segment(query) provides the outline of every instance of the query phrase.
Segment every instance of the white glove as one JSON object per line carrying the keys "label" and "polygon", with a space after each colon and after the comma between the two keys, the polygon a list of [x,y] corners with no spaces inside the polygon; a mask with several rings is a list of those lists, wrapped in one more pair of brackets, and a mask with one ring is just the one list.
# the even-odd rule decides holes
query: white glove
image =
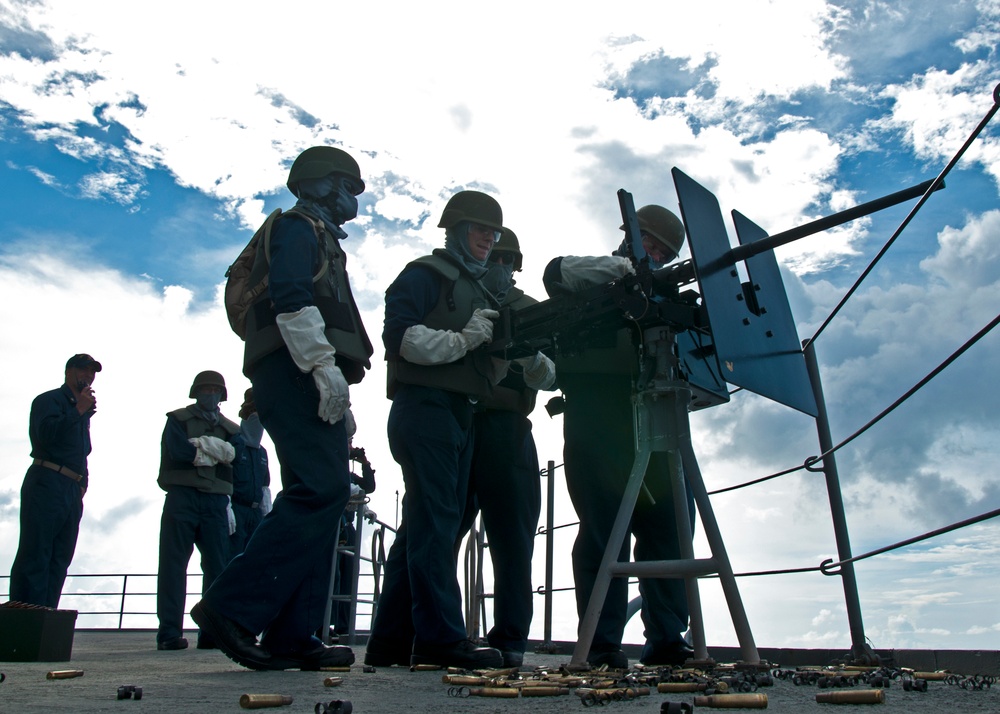
{"label": "white glove", "polygon": [[262,498],[259,505],[259,509],[262,515],[265,516],[272,510],[272,496],[269,487],[266,486],[262,488]]}
{"label": "white glove", "polygon": [[198,438],[191,438],[187,440],[196,448],[196,455],[193,461],[193,465],[197,467],[211,467],[217,465],[218,461],[206,453],[205,453],[200,444],[200,437]]}
{"label": "white glove", "polygon": [[352,483],[350,486],[350,491],[349,504],[357,504],[363,501],[366,495],[362,489],[356,484]]}
{"label": "white glove", "polygon": [[532,389],[541,390],[549,390],[555,382],[556,377],[555,364],[541,352],[537,352],[535,356],[519,358],[513,361],[522,367],[525,384]]}
{"label": "white glove", "polygon": [[467,351],[472,351],[484,343],[488,343],[492,340],[493,332],[493,324],[492,320],[498,318],[499,314],[496,310],[486,309],[476,309],[464,328],[462,330],[461,335],[467,340]]}
{"label": "white glove", "polygon": [[622,256],[567,256],[562,258],[560,268],[563,286],[572,291],[579,291],[592,286],[608,283],[630,273],[634,273],[634,268],[630,259]]}
{"label": "white glove", "polygon": [[318,364],[312,371],[313,377],[320,394],[320,402],[318,414],[321,419],[331,424],[335,424],[342,419],[346,411],[350,406],[348,385],[341,371],[336,364]]}
{"label": "white glove", "polygon": [[219,463],[231,463],[235,456],[235,451],[233,446],[227,442],[216,437],[206,436],[187,439],[196,449],[196,454],[193,464],[197,466],[214,466]]}
{"label": "white glove", "polygon": [[317,307],[309,305],[294,313],[284,313],[276,315],[276,322],[283,339],[295,363],[303,373],[311,372],[320,394],[318,417],[332,424],[340,420],[349,405],[349,390],[347,382],[335,362],[336,351],[324,335],[325,323]]}
{"label": "white glove", "polygon": [[197,438],[202,452],[212,458],[218,463],[230,464],[235,457],[235,449],[231,444],[217,437],[207,435]]}
{"label": "white glove", "polygon": [[227,510],[228,533],[231,537],[236,531],[236,521],[234,512],[232,506],[231,498],[228,498],[226,512]]}
{"label": "white glove", "polygon": [[487,309],[476,309],[461,332],[432,329],[420,324],[411,326],[405,331],[400,349],[400,355],[409,362],[422,365],[446,364],[453,362],[492,338],[493,326],[492,319],[499,317],[498,311]]}
{"label": "white glove", "polygon": [[345,426],[347,437],[349,440],[356,434],[357,430],[356,420],[349,406],[344,413]]}

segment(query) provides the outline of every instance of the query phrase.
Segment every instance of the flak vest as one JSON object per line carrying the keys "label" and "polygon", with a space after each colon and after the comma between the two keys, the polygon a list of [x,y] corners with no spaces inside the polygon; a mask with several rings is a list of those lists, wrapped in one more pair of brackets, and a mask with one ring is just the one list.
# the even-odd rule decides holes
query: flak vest
{"label": "flak vest", "polygon": [[[483,350],[474,350],[453,362],[441,365],[418,365],[407,361],[397,354],[386,351],[387,371],[387,395],[391,400],[401,383],[437,388],[466,395],[476,400],[487,398],[492,394],[495,381],[495,368],[492,358]],[[437,249],[430,255],[421,257],[407,265],[404,271],[414,266],[428,267],[443,279],[437,304],[425,317],[422,324],[431,329],[461,332],[472,316],[475,309],[494,308],[495,302],[479,282],[459,267],[445,250]]]}
{"label": "flak vest", "polygon": [[[510,372],[495,386],[492,394],[479,401],[478,408],[515,412],[527,417],[534,409],[536,402],[537,390],[530,388],[524,382],[523,377],[520,373]],[[511,287],[504,299],[503,306],[516,311],[539,302],[528,295],[516,287]]]}
{"label": "flak vest", "polygon": [[[321,265],[314,278],[314,303],[324,320],[326,337],[336,351],[336,362],[349,385],[360,382],[371,365],[370,360],[374,350],[365,330],[350,288],[346,268],[346,255],[337,239],[327,230],[321,221],[293,208],[281,215],[279,221],[295,216],[309,222],[317,236]],[[243,372],[250,379],[255,364],[263,357],[286,346],[276,323],[276,315],[267,290],[251,305],[247,314]],[[267,250],[258,250],[248,283],[253,285],[263,278],[269,268]]]}
{"label": "flak vest", "polygon": [[[161,455],[160,468],[157,483],[164,490],[175,485],[191,487],[203,492],[216,494],[233,495],[233,477],[231,464],[220,464],[213,466],[203,466],[195,467],[193,464],[174,460],[168,452],[165,443],[161,443]],[[189,406],[168,413],[167,417],[173,417],[184,425],[189,439],[208,435],[226,441],[240,431],[239,425],[220,415],[220,424],[213,425],[198,415]]]}

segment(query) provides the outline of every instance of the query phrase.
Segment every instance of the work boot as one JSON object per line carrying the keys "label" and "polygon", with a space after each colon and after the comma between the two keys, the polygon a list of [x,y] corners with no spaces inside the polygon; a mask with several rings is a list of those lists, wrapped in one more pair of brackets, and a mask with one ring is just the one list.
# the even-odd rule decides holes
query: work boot
{"label": "work boot", "polygon": [[501,652],[503,660],[503,668],[507,669],[511,668],[519,667],[523,666],[524,656],[523,652],[507,650],[502,650]]}
{"label": "work boot", "polygon": [[157,650],[165,651],[170,650],[179,650],[188,649],[189,643],[187,639],[183,637],[177,637],[157,643]]}
{"label": "work boot", "polygon": [[355,655],[350,647],[340,645],[328,646],[321,642],[311,643],[311,647],[303,651],[284,653],[272,652],[267,668],[275,670],[298,669],[302,671],[317,671],[326,667],[347,667],[355,662]]}
{"label": "work boot", "polygon": [[191,610],[191,617],[216,643],[221,650],[231,659],[241,665],[250,669],[261,670],[272,669],[269,665],[270,653],[258,644],[256,636],[247,629],[216,611],[201,600]]}
{"label": "work boot", "polygon": [[444,645],[432,645],[415,643],[410,661],[410,665],[438,665],[444,667],[457,667],[467,669],[495,669],[503,667],[503,658],[499,650],[488,647],[480,647],[474,642],[470,640],[462,640]]}
{"label": "work boot", "polygon": [[412,645],[407,643],[385,641],[371,636],[367,642],[364,660],[364,664],[379,667],[384,667],[396,665],[409,667],[412,650]]}
{"label": "work boot", "polygon": [[661,645],[654,645],[647,643],[644,647],[640,659],[642,664],[650,666],[681,666],[690,658],[694,656],[694,650],[685,641],[676,641]]}
{"label": "work boot", "polygon": [[593,669],[599,668],[606,665],[610,669],[621,669],[623,670],[628,668],[628,659],[625,653],[620,649],[605,651],[596,651],[592,650],[587,657],[587,661]]}

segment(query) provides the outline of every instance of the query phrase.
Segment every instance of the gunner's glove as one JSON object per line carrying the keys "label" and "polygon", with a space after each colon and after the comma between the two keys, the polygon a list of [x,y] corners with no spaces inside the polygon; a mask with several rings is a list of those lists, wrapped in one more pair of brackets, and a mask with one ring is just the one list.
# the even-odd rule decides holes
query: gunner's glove
{"label": "gunner's glove", "polygon": [[227,498],[227,508],[226,506],[228,529],[228,534],[231,536],[235,534],[236,530],[236,521],[234,511],[233,512],[231,497]]}
{"label": "gunner's glove", "polygon": [[446,364],[461,358],[467,353],[492,340],[493,328],[492,320],[500,316],[497,311],[489,309],[476,309],[461,332],[446,330],[436,330],[420,324],[410,326],[404,333],[400,349],[400,355],[409,362],[422,365],[431,365]]}
{"label": "gunner's glove", "polygon": [[519,358],[512,360],[522,367],[525,384],[529,387],[536,390],[549,390],[555,382],[556,376],[555,366],[551,359],[541,352],[537,352],[535,356]]}
{"label": "gunner's glove", "polygon": [[466,351],[471,351],[492,340],[493,332],[493,319],[499,318],[499,314],[496,310],[484,309],[476,309],[461,333],[467,344]]}
{"label": "gunner's glove", "polygon": [[593,286],[607,283],[634,272],[634,267],[630,259],[622,256],[611,256],[564,256],[560,263],[561,283],[569,290],[573,292],[580,291]]}
{"label": "gunner's glove", "polygon": [[233,446],[227,442],[216,437],[206,435],[201,437],[189,438],[188,440],[196,449],[196,455],[193,461],[194,466],[214,466],[220,463],[231,463],[235,456],[235,451]]}
{"label": "gunner's glove", "polygon": [[349,387],[341,371],[335,362],[336,351],[325,336],[325,322],[316,306],[307,306],[294,313],[284,313],[276,315],[276,322],[285,344],[297,367],[304,373],[311,372],[320,395],[318,417],[332,424],[340,420],[349,406]]}

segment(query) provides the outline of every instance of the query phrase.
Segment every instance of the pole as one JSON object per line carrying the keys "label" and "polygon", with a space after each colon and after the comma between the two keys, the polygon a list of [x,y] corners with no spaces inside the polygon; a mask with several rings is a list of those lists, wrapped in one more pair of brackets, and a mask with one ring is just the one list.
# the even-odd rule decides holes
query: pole
{"label": "pole", "polygon": [[552,634],[553,587],[554,530],[554,474],[555,466],[554,461],[550,460],[547,463],[546,475],[548,479],[547,488],[546,521],[546,558],[544,608],[544,647],[546,651],[553,651]]}
{"label": "pole", "polygon": [[[804,346],[803,352],[818,411],[816,423],[821,452],[827,455],[823,458],[823,471],[825,475],[839,559],[844,562],[852,558],[850,541],[838,471],[834,454],[829,452],[833,446],[815,349],[813,341],[808,341]],[[866,642],[856,579],[853,562],[846,562],[839,571],[842,578],[852,643],[852,652],[857,664],[878,664],[879,659]]]}

